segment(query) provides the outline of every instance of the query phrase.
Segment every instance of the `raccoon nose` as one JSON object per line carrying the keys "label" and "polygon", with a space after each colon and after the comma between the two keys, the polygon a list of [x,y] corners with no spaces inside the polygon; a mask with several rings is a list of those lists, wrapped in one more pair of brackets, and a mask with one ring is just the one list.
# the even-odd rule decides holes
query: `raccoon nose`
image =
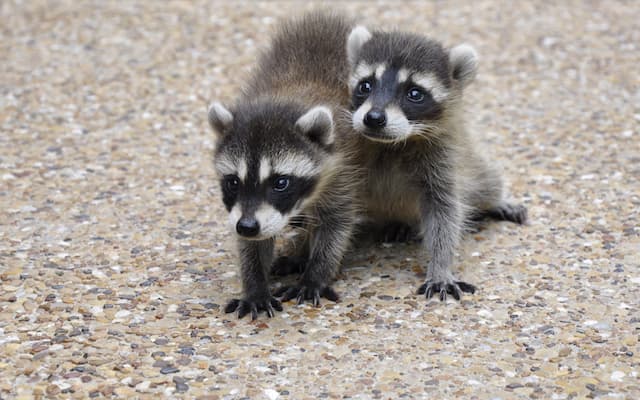
{"label": "raccoon nose", "polygon": [[367,127],[376,129],[384,127],[386,124],[386,116],[383,111],[371,110],[365,115],[364,119],[364,123]]}
{"label": "raccoon nose", "polygon": [[241,235],[247,237],[253,237],[257,235],[260,231],[260,227],[258,222],[255,218],[249,217],[243,217],[237,222],[236,228],[237,232]]}

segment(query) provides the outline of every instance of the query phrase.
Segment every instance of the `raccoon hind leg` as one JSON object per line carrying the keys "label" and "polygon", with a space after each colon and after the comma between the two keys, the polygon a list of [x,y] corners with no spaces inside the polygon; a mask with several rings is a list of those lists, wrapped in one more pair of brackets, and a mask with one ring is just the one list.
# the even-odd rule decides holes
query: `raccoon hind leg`
{"label": "raccoon hind leg", "polygon": [[490,219],[500,221],[508,221],[520,224],[526,223],[527,217],[527,210],[525,206],[520,204],[513,204],[504,200],[504,193],[502,177],[499,170],[482,159],[478,157],[475,171],[467,192],[465,202],[469,205],[467,221],[467,231],[481,230],[483,220]]}
{"label": "raccoon hind leg", "polygon": [[421,237],[419,233],[419,228],[404,222],[396,221],[385,223],[381,228],[377,240],[386,243],[413,243],[421,241]]}
{"label": "raccoon hind leg", "polygon": [[521,204],[515,204],[504,202],[484,211],[480,212],[477,216],[478,219],[483,219],[488,218],[499,221],[507,221],[516,223],[521,225],[526,223],[527,219],[527,208]]}

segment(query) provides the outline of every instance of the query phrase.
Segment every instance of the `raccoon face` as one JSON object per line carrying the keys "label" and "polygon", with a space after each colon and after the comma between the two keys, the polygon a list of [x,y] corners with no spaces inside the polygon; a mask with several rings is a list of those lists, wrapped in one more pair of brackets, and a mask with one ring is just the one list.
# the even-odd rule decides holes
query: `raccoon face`
{"label": "raccoon face", "polygon": [[438,131],[438,125],[448,108],[454,107],[454,100],[460,96],[463,87],[472,81],[477,67],[477,57],[473,48],[467,45],[458,46],[447,52],[439,44],[416,35],[396,32],[390,33],[376,32],[372,34],[363,27],[356,27],[349,36],[347,43],[347,51],[351,69],[349,85],[352,95],[352,122],[354,129],[369,139],[388,143],[403,142],[413,137],[428,137]]}
{"label": "raccoon face", "polygon": [[221,180],[222,200],[229,214],[230,229],[246,240],[262,240],[276,236],[289,224],[296,222],[296,217],[303,218],[300,214],[313,197],[323,170],[324,162],[333,140],[333,123],[331,111],[325,107],[315,107],[303,114],[297,106],[269,102],[245,104],[232,112],[215,102],[209,109],[209,122],[219,136],[214,163]]}

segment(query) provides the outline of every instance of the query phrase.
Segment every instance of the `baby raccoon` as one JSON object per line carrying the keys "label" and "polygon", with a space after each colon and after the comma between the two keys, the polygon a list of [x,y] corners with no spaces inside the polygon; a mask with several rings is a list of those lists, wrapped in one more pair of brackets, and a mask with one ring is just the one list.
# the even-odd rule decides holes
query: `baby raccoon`
{"label": "baby raccoon", "polygon": [[477,68],[477,53],[468,45],[461,45],[447,51],[440,44],[416,35],[398,32],[370,32],[362,26],[353,29],[348,38],[347,51],[351,70],[349,85],[352,95],[352,125],[359,134],[357,147],[359,164],[369,172],[363,197],[367,219],[396,228],[418,227],[430,257],[426,281],[417,292],[430,298],[436,293],[443,301],[449,294],[459,300],[462,292],[475,293],[475,286],[456,279],[450,270],[456,246],[465,226],[471,222],[486,217],[523,224],[526,219],[526,207],[507,203],[503,198],[503,186],[499,171],[488,162],[465,127],[461,98],[465,87],[474,79]]}
{"label": "baby raccoon", "polygon": [[214,159],[215,168],[221,178],[222,200],[229,213],[229,226],[237,235],[244,298],[231,300],[224,310],[228,313],[238,311],[239,319],[250,312],[254,320],[262,310],[270,317],[283,308],[269,289],[269,274],[273,264],[275,239],[290,225],[303,232],[289,257],[279,259],[274,266],[279,270],[295,269],[302,272],[299,283],[280,291],[283,301],[297,297],[298,304],[310,299],[317,306],[321,297],[336,301],[338,296],[330,286],[338,271],[344,253],[350,242],[356,216],[354,193],[358,184],[344,151],[344,134],[351,126],[339,126],[332,116],[349,103],[349,94],[342,79],[348,75],[345,45],[347,36],[352,27],[344,19],[314,12],[299,20],[284,24],[273,40],[270,49],[263,54],[252,77],[235,106],[229,109],[216,102],[210,106],[208,114],[209,123],[218,136]]}

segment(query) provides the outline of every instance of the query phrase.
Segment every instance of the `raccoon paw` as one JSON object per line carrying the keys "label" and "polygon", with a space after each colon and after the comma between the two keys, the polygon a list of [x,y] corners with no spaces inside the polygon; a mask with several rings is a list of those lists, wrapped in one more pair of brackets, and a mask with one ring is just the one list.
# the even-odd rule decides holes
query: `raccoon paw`
{"label": "raccoon paw", "polygon": [[519,224],[524,224],[527,220],[527,209],[524,205],[516,204],[504,203],[486,212],[489,217],[495,220],[500,220],[513,222]]}
{"label": "raccoon paw", "polygon": [[419,234],[415,231],[411,225],[401,222],[390,222],[382,227],[382,230],[380,234],[380,238],[382,242],[389,243],[404,243],[415,242],[420,240]]}
{"label": "raccoon paw", "polygon": [[307,300],[312,300],[312,304],[316,307],[320,307],[320,298],[323,297],[331,301],[336,302],[340,299],[338,295],[330,286],[309,285],[299,284],[300,285],[288,286],[283,286],[274,293],[274,296],[280,297],[283,302],[296,298],[297,305],[303,304]]}
{"label": "raccoon paw", "polygon": [[284,311],[281,302],[274,297],[268,296],[262,299],[233,299],[228,303],[224,309],[225,313],[232,313],[237,311],[239,320],[249,313],[251,313],[252,320],[257,319],[259,312],[265,311],[268,317],[270,318],[274,316],[276,311]]}
{"label": "raccoon paw", "polygon": [[275,276],[284,276],[294,274],[300,274],[304,271],[306,260],[302,257],[297,257],[281,256],[275,260],[271,268],[271,274]]}
{"label": "raccoon paw", "polygon": [[432,298],[436,294],[438,294],[441,301],[445,301],[448,295],[452,295],[457,300],[459,301],[463,292],[474,294],[477,288],[473,285],[462,281],[437,281],[429,280],[419,287],[418,294],[423,295],[428,299]]}

